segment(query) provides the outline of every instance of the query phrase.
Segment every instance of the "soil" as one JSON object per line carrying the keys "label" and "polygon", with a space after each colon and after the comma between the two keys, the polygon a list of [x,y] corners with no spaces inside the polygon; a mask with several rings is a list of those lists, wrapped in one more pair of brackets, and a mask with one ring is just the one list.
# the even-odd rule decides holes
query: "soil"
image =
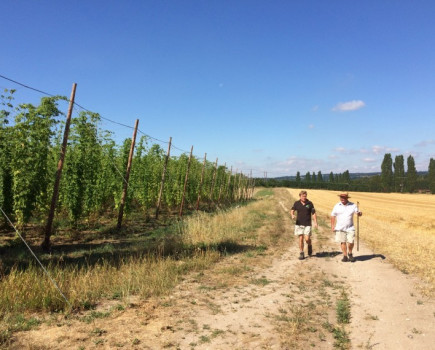
{"label": "soil", "polygon": [[[68,317],[50,316],[37,328],[14,335],[11,349],[260,349],[296,349],[305,348],[332,349],[336,347],[356,349],[435,349],[435,300],[420,295],[419,288],[420,280],[395,269],[381,251],[375,253],[360,241],[359,251],[354,251],[356,259],[354,263],[342,262],[338,244],[334,242],[327,226],[323,224],[313,236],[314,255],[298,261],[299,251],[293,232],[293,224],[288,214],[290,199],[285,191],[276,190],[273,202],[280,214],[280,222],[261,230],[281,230],[283,240],[275,247],[251,256],[245,253],[236,254],[225,258],[211,269],[187,276],[168,296],[144,301],[132,298],[126,307],[115,311],[113,302],[99,305],[100,316],[106,310],[112,310],[107,317],[94,317],[88,322],[83,322],[87,313]],[[336,314],[336,302],[344,294],[349,297],[351,318],[349,324],[339,325]],[[339,343],[340,337],[333,329],[344,329],[348,342]]]}

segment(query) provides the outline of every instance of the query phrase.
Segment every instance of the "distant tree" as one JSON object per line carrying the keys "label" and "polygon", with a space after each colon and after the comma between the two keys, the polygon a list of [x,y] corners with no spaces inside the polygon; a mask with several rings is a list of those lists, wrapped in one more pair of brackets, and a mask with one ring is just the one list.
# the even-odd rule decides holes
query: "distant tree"
{"label": "distant tree", "polygon": [[334,182],[334,175],[332,171],[331,171],[329,175],[329,182],[332,182],[330,183]]}
{"label": "distant tree", "polygon": [[381,179],[384,193],[385,192],[389,192],[392,190],[393,186],[393,180],[394,182],[392,167],[393,161],[390,153],[386,153],[384,157],[381,167]]}
{"label": "distant tree", "polygon": [[403,155],[397,155],[393,164],[394,172],[394,191],[399,192],[403,192],[403,189],[405,177],[404,163],[404,159]]}
{"label": "distant tree", "polygon": [[317,181],[319,182],[323,182],[323,177],[321,171],[318,171],[317,177]]}
{"label": "distant tree", "polygon": [[307,172],[305,176],[305,181],[307,182],[311,182],[311,176],[310,172]]}
{"label": "distant tree", "polygon": [[417,172],[416,170],[414,158],[410,155],[407,159],[407,170],[405,182],[406,186],[406,191],[410,192],[411,193],[415,191],[417,179]]}
{"label": "distant tree", "polygon": [[317,180],[315,172],[313,170],[312,175],[312,182],[317,182]]}
{"label": "distant tree", "polygon": [[301,178],[300,173],[301,172],[297,171],[295,181],[299,183],[301,182]]}
{"label": "distant tree", "polygon": [[349,184],[351,180],[350,178],[350,174],[348,170],[346,170],[343,174],[342,182],[343,181],[345,183]]}
{"label": "distant tree", "polygon": [[429,188],[432,194],[435,194],[435,159],[431,158],[430,159],[428,170],[428,178]]}

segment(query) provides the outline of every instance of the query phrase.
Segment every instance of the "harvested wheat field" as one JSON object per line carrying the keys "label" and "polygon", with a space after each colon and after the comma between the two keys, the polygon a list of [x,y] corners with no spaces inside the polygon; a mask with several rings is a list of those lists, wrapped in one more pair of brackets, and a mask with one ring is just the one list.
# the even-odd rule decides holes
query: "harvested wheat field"
{"label": "harvested wheat field", "polygon": [[[95,308],[88,310],[71,310],[64,313],[33,312],[32,317],[38,321],[36,326],[13,334],[3,346],[12,349],[274,349],[432,349],[435,342],[435,316],[433,261],[430,255],[434,250],[434,228],[429,221],[435,205],[435,196],[351,193],[351,200],[359,201],[363,215],[360,220],[360,251],[355,250],[356,262],[341,263],[341,253],[329,227],[329,214],[338,197],[336,192],[308,190],[308,198],[313,201],[317,210],[320,227],[313,232],[313,256],[298,261],[299,251],[289,211],[300,190],[278,189],[257,189],[254,201],[225,212],[214,214],[202,214],[186,219],[183,239],[199,248],[194,261],[180,257],[171,263],[179,272],[166,287],[155,293],[140,286],[141,276],[145,271],[112,271],[118,275],[115,283],[123,283],[122,274],[135,283],[136,288],[123,289],[122,297],[111,298],[108,292],[100,296]],[[201,247],[208,244],[217,248],[212,252],[205,252]]]}

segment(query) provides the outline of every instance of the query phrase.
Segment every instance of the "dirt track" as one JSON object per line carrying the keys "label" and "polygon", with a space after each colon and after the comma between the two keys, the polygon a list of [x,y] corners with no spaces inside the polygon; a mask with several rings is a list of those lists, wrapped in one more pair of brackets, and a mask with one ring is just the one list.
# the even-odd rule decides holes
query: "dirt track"
{"label": "dirt track", "polygon": [[298,252],[297,243],[292,233],[293,225],[286,211],[290,208],[291,202],[286,191],[277,189],[270,210],[280,211],[280,221],[261,228],[263,235],[273,231],[279,233],[282,239],[276,248],[267,250],[252,257],[244,253],[236,254],[224,259],[212,269],[202,273],[190,276],[178,285],[171,295],[162,299],[143,302],[132,300],[128,308],[111,313],[109,317],[95,319],[89,324],[73,318],[41,325],[38,329],[16,334],[13,349],[224,349],[295,349],[304,348],[333,349],[335,340],[328,326],[332,327],[337,323],[335,314],[336,301],[343,290],[348,294],[351,304],[351,323],[344,326],[350,340],[350,347],[354,349],[433,349],[435,342],[435,303],[420,296],[415,287],[416,278],[395,270],[381,251],[375,254],[362,243],[359,252],[355,252],[357,261],[353,263],[342,263],[337,244],[333,240],[327,227],[321,227],[313,237],[314,256],[301,261],[297,260]]}

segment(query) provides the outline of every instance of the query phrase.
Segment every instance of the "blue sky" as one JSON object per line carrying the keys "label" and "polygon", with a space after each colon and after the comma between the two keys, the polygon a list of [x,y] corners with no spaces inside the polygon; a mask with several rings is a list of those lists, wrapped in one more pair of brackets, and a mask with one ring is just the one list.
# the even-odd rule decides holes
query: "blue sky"
{"label": "blue sky", "polygon": [[[72,83],[77,83],[76,102],[110,120],[133,126],[138,118],[140,131],[164,142],[173,137],[174,156],[194,145],[194,155],[201,158],[207,153],[207,158],[246,173],[253,169],[253,176],[263,176],[265,172],[271,177],[310,172],[379,172],[384,154],[413,156],[418,170],[427,170],[430,158],[435,156],[435,1],[321,1],[187,1],[2,1],[0,5],[0,26],[2,34],[2,53],[0,57],[0,74],[48,93],[70,96]],[[0,88],[16,88],[17,101],[37,103],[42,95],[0,78]],[[132,130],[104,120],[102,127],[112,131],[119,140],[132,136]]]}

